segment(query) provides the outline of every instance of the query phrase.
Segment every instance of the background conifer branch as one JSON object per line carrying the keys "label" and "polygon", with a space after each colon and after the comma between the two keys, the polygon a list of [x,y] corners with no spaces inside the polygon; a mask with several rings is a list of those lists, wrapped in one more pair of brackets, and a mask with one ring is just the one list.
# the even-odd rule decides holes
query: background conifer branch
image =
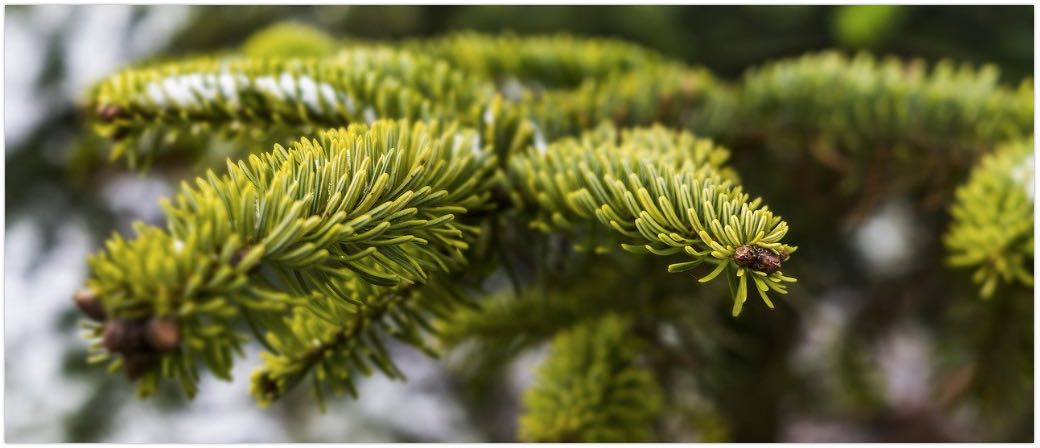
{"label": "background conifer branch", "polygon": [[660,391],[651,372],[638,364],[639,342],[631,337],[628,322],[618,316],[608,315],[602,318],[582,324],[557,336],[554,340],[550,354],[539,369],[535,385],[524,394],[525,413],[520,420],[519,438],[526,441],[576,442],[629,442],[649,440],[652,433],[649,424],[661,407]]}
{"label": "background conifer branch", "polygon": [[985,156],[973,170],[967,183],[956,191],[956,201],[950,209],[953,221],[944,239],[949,252],[950,266],[976,268],[972,279],[980,285],[980,295],[984,298],[991,297],[1000,284],[1017,284],[1027,287],[1033,286],[1033,236],[1034,172],[1033,139],[1012,141],[1000,146],[992,153]]}

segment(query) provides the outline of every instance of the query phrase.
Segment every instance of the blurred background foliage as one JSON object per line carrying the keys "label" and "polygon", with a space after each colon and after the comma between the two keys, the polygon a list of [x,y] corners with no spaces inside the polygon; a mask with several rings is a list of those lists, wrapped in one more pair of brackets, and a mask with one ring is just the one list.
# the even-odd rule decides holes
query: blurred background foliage
{"label": "blurred background foliage", "polygon": [[672,57],[709,68],[723,76],[738,77],[747,67],[782,57],[831,48],[920,57],[933,61],[942,58],[978,63],[996,63],[1005,70],[1006,81],[1016,81],[1032,72],[1032,17],[1028,8],[971,6],[962,7],[880,5],[876,6],[653,6],[606,6],[593,8],[574,6],[356,6],[342,9],[312,8],[253,7],[247,12],[234,7],[200,7],[195,12],[199,27],[214,27],[206,33],[182,31],[171,42],[170,48],[182,53],[237,44],[251,32],[277,18],[307,22],[335,34],[380,39],[431,36],[455,30],[491,32],[513,31],[519,34],[541,34],[558,32],[615,37],[646,45]]}
{"label": "blurred background foliage", "polygon": [[[411,381],[401,384],[375,379],[365,382],[361,400],[338,402],[319,415],[306,393],[297,393],[266,411],[255,410],[241,383],[252,366],[241,362],[233,384],[204,382],[200,400],[188,403],[172,390],[149,402],[136,402],[126,381],[84,365],[85,344],[76,337],[77,317],[68,299],[85,275],[84,259],[113,229],[126,233],[137,218],[160,225],[156,199],[173,191],[165,178],[132,174],[108,166],[99,173],[70,172],[72,148],[97,143],[84,138],[79,99],[88,85],[134,60],[181,56],[239,46],[250,34],[273,23],[290,20],[316,26],[337,37],[393,40],[437,35],[456,30],[534,34],[562,32],[626,39],[732,80],[761,63],[823,49],[866,50],[875,54],[996,64],[1004,83],[1014,85],[1033,74],[1033,7],[939,6],[620,6],[598,7],[556,6],[191,6],[8,6],[5,19],[6,269],[6,427],[9,441],[235,441],[512,440],[519,392],[530,382],[530,359],[505,373],[505,384],[482,381],[480,375],[503,375],[503,367],[488,361],[461,375],[408,351],[402,364]],[[713,379],[712,402],[691,394],[687,414],[670,416],[657,430],[677,440],[797,441],[1032,440],[1032,400],[999,401],[990,418],[948,411],[930,391],[940,379],[957,395],[957,375],[939,376],[933,369],[975,342],[1032,335],[1031,310],[977,304],[969,281],[943,268],[937,234],[945,222],[939,213],[909,214],[907,202],[894,198],[854,228],[820,237],[821,254],[799,241],[813,259],[833,259],[831,270],[807,272],[805,265],[791,267],[818,296],[801,303],[767,314],[753,311],[739,321],[726,321],[724,332],[749,344],[741,351],[721,349],[713,360],[733,367],[734,376]],[[799,207],[790,197],[756,189],[749,169],[763,169],[745,154],[736,154],[737,165],[750,187],[787,216]],[[886,258],[880,272],[863,246],[894,246],[901,262]],[[1024,369],[1020,349],[991,354],[992,365]],[[673,429],[692,423],[697,430],[692,435]],[[790,173],[768,173],[762,178],[789,177]],[[801,241],[817,229],[802,227]],[[956,331],[959,325],[973,328],[971,334]],[[1013,324],[1000,325],[1010,315],[1018,317]],[[671,379],[680,390],[687,378]]]}

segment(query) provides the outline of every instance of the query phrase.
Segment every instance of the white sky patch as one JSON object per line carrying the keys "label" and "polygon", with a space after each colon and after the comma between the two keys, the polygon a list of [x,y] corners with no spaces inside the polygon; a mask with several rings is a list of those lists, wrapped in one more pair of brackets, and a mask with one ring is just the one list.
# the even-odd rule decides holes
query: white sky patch
{"label": "white sky patch", "polygon": [[236,357],[232,373],[233,382],[222,381],[207,373],[202,374],[197,397],[181,411],[165,412],[157,408],[152,401],[132,401],[120,411],[112,436],[107,441],[117,443],[161,442],[178,443],[227,443],[260,442],[275,443],[292,441],[275,413],[258,408],[247,391],[250,372],[259,364],[258,350],[254,344],[245,348],[246,358]]}
{"label": "white sky patch", "polygon": [[883,341],[878,348],[878,360],[886,383],[885,394],[890,404],[897,408],[911,408],[925,405],[930,399],[932,372],[932,350],[926,333],[922,328],[905,324],[900,326]]}
{"label": "white sky patch", "polygon": [[[4,44],[4,89],[5,95],[4,108],[5,112],[4,125],[8,153],[12,152],[19,143],[27,137],[45,116],[45,105],[40,103],[34,83],[42,71],[46,49],[44,45],[46,41],[45,35],[38,28],[34,20],[24,20],[16,19],[27,15],[8,10],[5,21]],[[55,8],[44,8],[51,11]]]}
{"label": "white sky patch", "polygon": [[85,257],[94,249],[94,243],[80,220],[71,220],[58,229],[54,247],[44,252],[38,224],[29,219],[21,219],[6,228],[4,300],[5,304],[5,407],[5,424],[7,442],[61,441],[64,433],[63,418],[80,407],[94,385],[67,377],[63,372],[62,359],[66,349],[76,344],[87,345],[79,337],[78,331],[67,333],[56,331],[62,314],[74,308],[70,299],[86,277]]}
{"label": "white sky patch", "polygon": [[168,43],[173,34],[183,26],[189,17],[190,7],[183,5],[154,5],[144,10],[144,14],[134,27],[129,38],[125,43],[128,48],[131,57],[135,59],[152,54]]}
{"label": "white sky patch", "polygon": [[461,407],[452,399],[450,390],[446,385],[437,362],[410,349],[394,351],[394,360],[409,379],[405,382],[391,380],[382,375],[375,375],[360,382],[359,398],[357,404],[364,413],[380,421],[387,422],[401,431],[416,435],[423,440],[462,442],[476,441],[478,436],[472,428],[468,426],[466,417]]}
{"label": "white sky patch", "polygon": [[129,58],[126,42],[131,23],[132,7],[128,5],[77,6],[67,25],[69,34],[64,53],[66,76],[65,88],[68,97],[75,98],[83,94],[90,85],[109,75],[116,69],[127,62]]}
{"label": "white sky patch", "polygon": [[536,373],[537,368],[549,354],[549,344],[545,343],[523,352],[517,356],[511,364],[508,375],[510,389],[514,395],[520,396],[535,383]]}
{"label": "white sky patch", "polygon": [[882,276],[893,275],[903,271],[914,251],[915,229],[912,222],[912,212],[906,204],[901,202],[893,202],[885,205],[856,230],[853,239],[855,246],[874,274]]}
{"label": "white sky patch", "polygon": [[162,219],[162,210],[159,204],[160,198],[169,197],[174,192],[167,182],[155,177],[143,177],[130,173],[126,173],[113,178],[101,187],[102,195],[107,207],[114,212],[132,218],[153,222]]}
{"label": "white sky patch", "polygon": [[68,21],[73,18],[74,7],[66,5],[43,5],[33,7],[28,10],[29,19],[38,30],[46,34],[50,34],[60,30],[64,27],[68,25]]}
{"label": "white sky patch", "polygon": [[823,366],[841,341],[841,336],[847,323],[849,310],[836,299],[843,299],[847,303],[861,298],[851,291],[833,290],[827,292],[816,301],[817,305],[805,317],[809,325],[804,326],[800,344],[790,361],[793,368],[800,369],[808,368],[823,369],[827,366]]}

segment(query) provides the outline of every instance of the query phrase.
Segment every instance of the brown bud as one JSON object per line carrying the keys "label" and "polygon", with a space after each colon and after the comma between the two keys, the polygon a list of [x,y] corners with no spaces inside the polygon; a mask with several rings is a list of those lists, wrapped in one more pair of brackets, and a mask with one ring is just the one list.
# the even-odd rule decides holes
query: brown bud
{"label": "brown bud", "polygon": [[94,320],[100,322],[105,320],[106,314],[104,309],[99,299],[90,289],[85,288],[77,291],[73,298],[75,304],[85,315]]}
{"label": "brown bud", "polygon": [[739,266],[769,274],[779,271],[782,267],[782,263],[789,257],[784,251],[778,254],[767,249],[755,246],[745,245],[737,248],[734,252],[733,258],[737,265]]}
{"label": "brown bud", "polygon": [[767,251],[767,252],[761,254],[753,267],[753,269],[764,272],[768,274],[781,270],[781,259],[779,255]]}
{"label": "brown bud", "polygon": [[126,331],[124,321],[115,319],[105,322],[102,339],[102,343],[107,350],[111,352],[121,352],[124,348],[124,342],[126,338]]}
{"label": "brown bud", "polygon": [[736,248],[734,252],[734,260],[738,266],[745,267],[750,267],[755,261],[757,254],[756,248],[752,246],[744,245]]}
{"label": "brown bud", "polygon": [[135,352],[133,353],[128,353],[123,356],[123,360],[128,378],[133,380],[138,378],[156,366],[159,358],[154,352]]}
{"label": "brown bud", "polygon": [[176,321],[172,318],[152,318],[147,325],[147,339],[152,348],[160,352],[164,352],[174,350],[179,345],[180,339],[180,330]]}
{"label": "brown bud", "polygon": [[110,352],[129,353],[133,352],[144,351],[148,349],[148,342],[146,333],[143,322],[120,319],[109,319],[105,324],[102,343]]}

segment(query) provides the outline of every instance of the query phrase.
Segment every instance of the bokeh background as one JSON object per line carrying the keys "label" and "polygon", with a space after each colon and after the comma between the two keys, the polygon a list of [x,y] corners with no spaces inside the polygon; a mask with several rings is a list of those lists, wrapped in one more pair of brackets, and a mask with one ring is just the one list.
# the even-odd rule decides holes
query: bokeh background
{"label": "bokeh background", "polygon": [[[127,232],[133,220],[159,221],[157,199],[174,191],[168,178],[117,171],[101,176],[81,176],[68,167],[84,129],[76,102],[90,84],[135,60],[162,55],[182,55],[236,46],[251,33],[277,21],[294,20],[317,26],[336,36],[387,39],[434,35],[461,29],[528,34],[559,32],[624,38],[736,80],[745,69],[768,61],[825,48],[996,64],[1009,85],[1033,75],[1033,7],[829,6],[750,7],[394,6],[293,7],[73,6],[6,6],[4,84],[6,181],[4,303],[6,364],[5,430],[7,442],[109,441],[118,442],[455,441],[499,441],[511,439],[519,392],[529,383],[538,352],[522,357],[513,366],[491,412],[458,399],[459,381],[442,364],[403,348],[396,356],[410,380],[402,384],[377,377],[362,382],[361,399],[333,401],[322,415],[306,393],[296,393],[267,410],[258,410],[245,390],[255,356],[237,365],[233,384],[204,377],[198,399],[189,403],[173,390],[143,402],[134,398],[132,385],[85,363],[85,344],[78,336],[78,317],[69,298],[86,276],[85,260],[114,229]],[[784,359],[811,381],[827,381],[837,375],[821,354],[859,334],[871,335],[855,355],[878,372],[872,406],[839,408],[830,405],[778,404],[779,413],[756,433],[721,434],[716,438],[791,441],[861,441],[911,439],[966,441],[993,438],[985,423],[941,408],[931,395],[934,364],[943,337],[928,326],[931,309],[896,300],[865,307],[868,292],[914,283],[913,260],[920,231],[906,204],[895,199],[843,234],[848,250],[835,254],[835,264],[851,264],[871,284],[831,283],[820,291],[811,313],[800,317]],[[1031,411],[1027,423],[1012,422],[998,433],[1007,440],[1032,440]],[[709,422],[691,440],[713,439]],[[742,405],[756,407],[755,396]]]}

